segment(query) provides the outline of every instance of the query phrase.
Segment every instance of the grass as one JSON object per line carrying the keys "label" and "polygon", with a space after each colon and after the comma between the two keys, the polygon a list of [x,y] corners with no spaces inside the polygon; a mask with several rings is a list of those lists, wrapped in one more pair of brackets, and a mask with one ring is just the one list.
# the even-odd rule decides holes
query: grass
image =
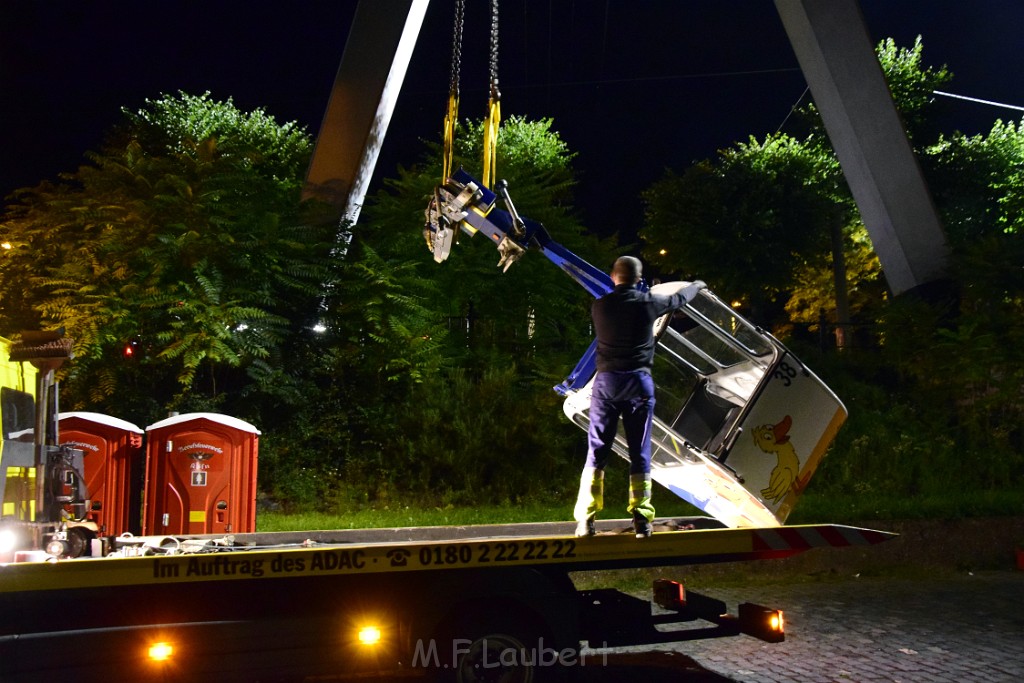
{"label": "grass", "polygon": [[802,498],[787,521],[788,524],[820,523],[852,523],[879,520],[950,519],[1014,516],[1020,515],[1024,507],[1024,491],[1015,490],[977,492],[955,491],[947,493],[910,496],[873,494],[840,496],[809,493]]}
{"label": "grass", "polygon": [[520,505],[484,505],[468,507],[443,506],[431,507],[426,505],[369,507],[336,513],[311,512],[299,513],[262,512],[258,515],[257,526],[259,531],[287,531],[337,529],[380,528],[388,527],[466,525],[571,520],[571,503],[557,506],[533,502]]}
{"label": "grass", "polygon": [[[261,511],[257,518],[258,531],[281,531],[490,524],[523,522],[568,521],[572,518],[572,497],[568,495],[559,500],[531,501],[519,504],[485,504],[473,506],[431,506],[427,504],[370,506],[334,513],[313,511],[296,513]],[[1024,508],[1024,491],[958,492],[931,496],[831,495],[808,493],[800,501],[788,520],[787,524],[830,523],[859,523],[877,520],[942,519],[1011,516],[1019,515]],[[699,515],[703,513],[658,486],[653,496],[659,517],[681,517]],[[625,505],[614,506],[611,495],[606,497],[606,518],[626,518]],[[606,490],[611,493],[617,489],[611,486]]]}
{"label": "grass", "polygon": [[[404,504],[393,501],[379,505],[354,504],[351,509],[335,512],[312,511],[288,513],[272,511],[260,511],[257,517],[257,530],[261,532],[342,529],[489,524],[527,522],[571,521],[575,496],[573,492],[553,493],[550,499],[539,499],[516,503],[483,503],[471,506],[441,504],[433,505],[418,499]],[[628,478],[624,467],[609,468],[606,479],[605,518],[625,518]],[[654,499],[658,515],[665,517],[695,516],[702,513],[660,486],[655,485]]]}
{"label": "grass", "polygon": [[[293,514],[263,511],[257,516],[258,531],[291,531],[419,526],[467,525],[570,520],[573,500],[569,495],[563,499],[512,504],[484,504],[470,507],[411,505],[366,506],[339,513],[311,512]],[[1001,491],[970,494],[963,492],[941,495],[912,497],[871,495],[845,496],[808,493],[803,497],[787,523],[791,524],[822,523],[870,524],[873,520],[955,519],[971,517],[1018,516],[1024,508],[1024,491]],[[846,575],[822,573],[807,574],[767,570],[747,563],[728,563],[683,567],[610,570],[572,573],[572,579],[578,588],[614,588],[635,595],[649,595],[652,578],[686,578],[687,582],[702,588],[716,588],[813,581],[838,580]],[[659,517],[680,517],[702,514],[665,490],[657,487],[654,495]],[[894,566],[882,569],[882,576],[905,579],[937,577],[936,567]],[[607,509],[606,517],[626,517],[623,505]],[[607,491],[616,491],[614,483]]]}

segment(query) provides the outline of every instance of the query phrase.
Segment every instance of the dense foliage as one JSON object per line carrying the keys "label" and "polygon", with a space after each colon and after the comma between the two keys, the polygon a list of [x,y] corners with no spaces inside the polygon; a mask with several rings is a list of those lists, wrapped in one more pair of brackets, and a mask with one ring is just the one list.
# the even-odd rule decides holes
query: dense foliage
{"label": "dense foliage", "polygon": [[126,112],[125,125],[76,172],[19,193],[5,216],[1,235],[9,246],[0,265],[0,311],[5,332],[63,326],[75,343],[76,358],[64,378],[65,403],[144,422],[170,410],[219,409],[242,411],[241,396],[280,363],[292,336],[298,332],[327,277],[325,230],[302,220],[297,172],[309,157],[309,136],[277,123],[260,111],[244,116],[229,102],[184,95],[149,102],[141,112]]}
{"label": "dense foliage", "polygon": [[[215,410],[250,421],[261,430],[259,483],[271,502],[289,509],[518,502],[528,498],[570,503],[586,440],[563,418],[552,386],[563,379],[590,341],[589,295],[536,252],[502,272],[492,243],[463,234],[447,262],[434,264],[421,236],[424,210],[440,175],[441,145],[425,142],[420,162],[399,170],[365,205],[359,225],[338,227],[323,207],[300,196],[311,147],[309,136],[292,124],[279,125],[262,110],[243,114],[228,101],[182,94],[154,99],[126,119],[77,171],[17,193],[5,208],[0,230],[0,333],[63,326],[75,341],[76,358],[63,369],[62,408],[104,412],[146,426],[171,411]],[[799,129],[744,141],[687,169],[670,171],[645,194],[644,256],[664,277],[699,278],[784,338],[845,400],[852,416],[810,489],[829,495],[907,496],[1006,489],[1024,484],[1024,315],[1024,130],[1019,123],[996,121],[987,136],[938,130],[929,114],[933,90],[953,78],[949,71],[925,66],[921,41],[905,49],[885,40],[878,54],[941,213],[954,255],[949,274],[955,298],[889,297],[879,264],[813,106],[800,110]],[[610,266],[620,247],[590,235],[573,212],[573,154],[547,121],[511,117],[500,129],[498,167],[521,214],[544,224],[554,238],[602,269]],[[456,137],[456,164],[478,175],[482,156],[482,122],[463,122]],[[830,337],[839,322],[850,333],[839,353]]]}
{"label": "dense foliage", "polygon": [[[281,497],[296,501],[330,500],[342,504],[420,499],[441,502],[510,501],[549,494],[578,478],[580,433],[563,420],[553,387],[570,371],[590,341],[588,295],[539,254],[528,254],[504,273],[496,267],[499,255],[489,240],[462,235],[447,262],[435,264],[421,234],[427,202],[440,176],[441,149],[429,143],[422,163],[402,170],[368,201],[339,268],[338,285],[328,294],[323,315],[327,356],[316,363],[317,409],[306,414],[303,438],[281,443],[270,466]],[[609,264],[615,255],[586,233],[571,212],[572,155],[547,121],[529,122],[512,116],[499,133],[498,177],[507,180],[518,212],[544,224],[558,240],[596,263]],[[482,156],[482,124],[460,124],[454,162],[477,174]],[[298,461],[303,463],[302,477],[284,476]]]}
{"label": "dense foliage", "polygon": [[[670,171],[646,193],[645,255],[666,271],[699,276],[732,300],[738,300],[755,320],[790,338],[847,403],[852,415],[812,487],[836,495],[916,495],[1011,488],[1024,483],[1024,396],[1021,392],[1024,287],[1021,190],[1024,165],[1024,131],[1019,124],[996,121],[987,136],[939,131],[929,113],[935,91],[954,77],[947,69],[925,66],[921,39],[908,49],[887,40],[878,45],[878,56],[941,215],[953,253],[946,296],[890,298],[885,290],[882,272],[813,103],[800,110],[798,135],[782,132],[738,144],[680,173]],[[841,356],[822,352],[834,345],[824,333],[838,327],[849,330]]]}

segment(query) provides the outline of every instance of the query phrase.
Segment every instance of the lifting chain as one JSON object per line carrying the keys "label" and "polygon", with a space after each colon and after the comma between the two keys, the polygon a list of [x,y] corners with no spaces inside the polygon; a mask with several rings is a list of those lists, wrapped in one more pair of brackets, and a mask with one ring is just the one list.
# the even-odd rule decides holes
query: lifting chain
{"label": "lifting chain", "polygon": [[498,76],[499,36],[499,15],[498,0],[492,0],[491,5],[491,20],[490,43],[489,58],[490,98],[496,101],[500,100],[500,96]]}
{"label": "lifting chain", "polygon": [[456,0],[456,4],[453,31],[453,36],[450,73],[450,92],[458,96],[460,83],[461,59],[461,55],[463,35],[464,15],[465,0]]}
{"label": "lifting chain", "polygon": [[447,111],[444,122],[443,162],[441,183],[446,182],[450,175],[454,152],[454,140],[458,114],[462,43],[464,16],[464,0],[456,0],[451,60],[449,98]]}
{"label": "lifting chain", "polygon": [[[429,249],[435,253],[435,260],[440,262],[446,258],[453,242],[457,240],[458,227],[465,216],[464,212],[449,209],[452,186],[449,182],[454,156],[454,140],[458,114],[464,10],[465,0],[456,0],[451,62],[449,101],[444,123],[444,143],[441,184],[437,186],[425,212],[426,220],[423,235]],[[489,94],[489,115],[484,125],[482,185],[489,188],[496,179],[496,150],[500,119],[500,92],[498,86],[498,0],[491,0],[491,20],[489,70],[490,83]]]}
{"label": "lifting chain", "polygon": [[484,124],[483,161],[482,183],[485,187],[492,188],[496,178],[496,152],[498,135],[501,117],[500,112],[500,91],[498,85],[498,46],[499,42],[498,7],[498,0],[491,0],[491,22],[490,45],[489,74],[490,78],[489,107],[488,117]]}

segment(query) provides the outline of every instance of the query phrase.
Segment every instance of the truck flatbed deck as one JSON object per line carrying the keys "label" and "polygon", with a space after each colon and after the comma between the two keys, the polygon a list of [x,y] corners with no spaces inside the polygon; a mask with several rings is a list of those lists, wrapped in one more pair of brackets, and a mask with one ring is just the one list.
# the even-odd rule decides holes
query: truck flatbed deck
{"label": "truck flatbed deck", "polygon": [[497,567],[541,567],[556,564],[561,570],[570,571],[714,563],[787,557],[814,548],[877,544],[893,536],[885,532],[833,524],[747,529],[715,528],[715,521],[704,517],[659,521],[659,527],[680,529],[660,532],[640,541],[628,532],[629,520],[602,521],[597,537],[576,538],[571,535],[572,524],[563,522],[498,525],[420,527],[242,534],[231,537],[198,536],[115,538],[122,556],[0,565],[0,594],[80,588],[120,587],[184,582],[282,578],[352,574],[368,574]]}
{"label": "truck flatbed deck", "polygon": [[[532,680],[541,665],[562,668],[583,665],[581,643],[597,648],[746,634],[772,641],[782,640],[781,614],[757,605],[739,605],[739,617],[730,616],[725,604],[688,591],[677,581],[657,580],[652,601],[608,589],[576,590],[569,573],[574,571],[699,564],[785,557],[815,548],[872,545],[893,537],[890,533],[833,524],[748,529],[723,528],[711,518],[660,519],[651,538],[635,539],[629,520],[602,520],[596,537],[574,538],[570,522],[261,533],[234,536],[122,537],[108,540],[107,556],[0,564],[0,681],[110,680],[114,672],[128,680],[162,679],[188,681],[337,679],[352,676],[424,677],[473,682],[488,663],[514,675],[507,680]],[[703,628],[672,628],[694,621],[710,623]]]}

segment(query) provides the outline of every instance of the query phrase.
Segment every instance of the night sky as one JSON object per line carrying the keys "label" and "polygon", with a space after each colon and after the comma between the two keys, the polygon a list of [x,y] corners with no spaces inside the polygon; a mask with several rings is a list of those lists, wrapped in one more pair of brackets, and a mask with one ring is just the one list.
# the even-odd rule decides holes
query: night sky
{"label": "night sky", "polygon": [[[588,226],[597,232],[634,231],[642,219],[638,193],[670,167],[679,170],[735,142],[777,131],[806,86],[771,0],[501,0],[499,73],[503,116],[548,117],[578,157],[578,205]],[[0,5],[0,191],[2,195],[76,169],[86,150],[98,148],[104,131],[120,120],[120,107],[137,108],[144,99],[179,91],[233,100],[243,110],[262,107],[280,122],[295,121],[316,135],[357,3],[353,0],[300,0],[288,3],[253,0],[54,2],[7,0]],[[927,63],[948,65],[955,75],[949,92],[1024,107],[1024,2],[1009,0],[861,0],[873,41],[891,36],[904,47],[922,34]],[[439,139],[448,90],[453,0],[432,0],[377,169],[377,178],[421,159],[420,138]],[[488,2],[468,0],[463,51],[461,118],[484,116],[487,102]],[[971,133],[986,132],[995,118],[1020,120],[1023,112],[940,98],[943,127]]]}

